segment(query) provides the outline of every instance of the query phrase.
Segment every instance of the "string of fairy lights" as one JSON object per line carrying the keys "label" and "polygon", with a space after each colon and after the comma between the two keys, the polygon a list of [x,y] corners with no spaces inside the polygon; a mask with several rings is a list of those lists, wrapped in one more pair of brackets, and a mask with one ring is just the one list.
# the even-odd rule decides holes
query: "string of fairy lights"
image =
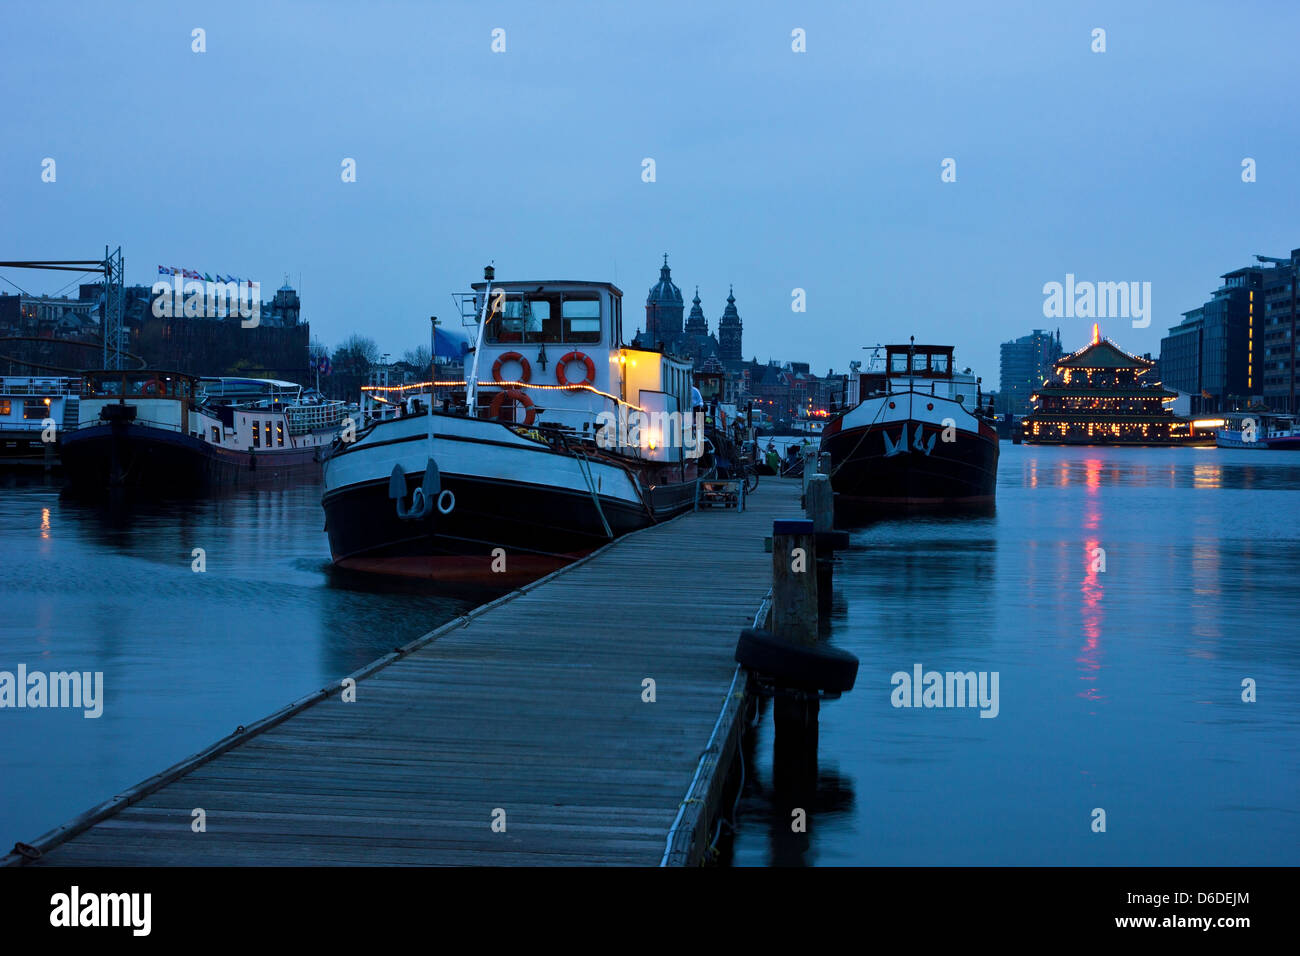
{"label": "string of fairy lights", "polygon": [[[549,385],[529,382],[488,380],[479,382],[480,386],[496,387],[507,390],[524,388],[535,390],[576,392],[574,391],[586,391],[600,396],[633,410],[645,413],[646,409],[589,385],[575,383],[567,385]],[[376,393],[403,392],[414,390],[443,387],[464,387],[467,383],[462,380],[435,380],[423,382],[392,386],[380,386],[370,385],[362,386],[362,391],[371,393],[374,400],[383,404],[393,405],[398,403],[388,401]]]}

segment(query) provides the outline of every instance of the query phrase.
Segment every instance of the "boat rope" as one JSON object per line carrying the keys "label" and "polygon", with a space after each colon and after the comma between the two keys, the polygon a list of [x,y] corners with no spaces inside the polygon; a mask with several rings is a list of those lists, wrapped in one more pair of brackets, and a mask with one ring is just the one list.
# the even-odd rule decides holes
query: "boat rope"
{"label": "boat rope", "polygon": [[[831,469],[829,476],[833,478],[834,476],[856,453],[869,434],[870,428],[875,425],[880,418],[887,406],[886,401],[882,400],[878,411],[873,419],[866,427],[848,455],[844,456],[839,463]],[[888,399],[888,393],[883,397]]]}
{"label": "boat rope", "polygon": [[577,461],[595,505],[597,513],[608,538],[612,540],[614,536],[604,514],[589,466],[589,462],[584,452],[580,450],[572,450],[572,454]]}

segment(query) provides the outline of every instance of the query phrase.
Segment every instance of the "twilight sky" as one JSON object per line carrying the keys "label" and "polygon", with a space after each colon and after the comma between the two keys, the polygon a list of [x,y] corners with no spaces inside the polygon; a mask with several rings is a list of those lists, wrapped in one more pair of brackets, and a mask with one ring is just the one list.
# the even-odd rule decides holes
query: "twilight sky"
{"label": "twilight sky", "polygon": [[[395,354],[426,340],[429,314],[455,320],[451,298],[495,259],[498,277],[611,279],[624,290],[627,333],[638,327],[664,251],[688,300],[697,285],[712,330],[734,282],[747,356],[809,361],[818,373],[844,369],[865,344],[916,339],[956,345],[958,359],[996,385],[1000,341],[1059,324],[1067,351],[1086,343],[1092,319],[1044,319],[1043,283],[1064,280],[1151,282],[1152,325],[1139,331],[1126,319],[1101,320],[1102,331],[1133,352],[1157,352],[1165,329],[1207,298],[1223,272],[1300,246],[1300,131],[1294,103],[1300,7],[1291,2],[1063,3],[572,2],[262,3],[4,4],[0,12],[0,87],[7,91],[0,171],[1,259],[99,257],[105,244],[123,245],[129,283],[151,283],[160,264],[251,276],[268,296],[290,273],[314,335],[333,345],[358,330]],[[0,270],[30,292],[52,292],[73,276]],[[1257,161],[1257,182],[1242,183],[1242,158]],[[356,183],[340,181],[344,157],[356,159]],[[193,28],[206,30],[206,53],[191,52]],[[806,289],[807,312],[791,311],[793,289]],[[56,182],[41,182],[43,158],[56,160]],[[956,182],[941,182],[942,160],[956,160]],[[791,51],[793,29],[806,31],[806,53]],[[493,29],[505,29],[505,53],[491,52]],[[656,182],[642,182],[642,159],[654,158]],[[1096,27],[1105,29],[1106,52],[1091,52]]]}

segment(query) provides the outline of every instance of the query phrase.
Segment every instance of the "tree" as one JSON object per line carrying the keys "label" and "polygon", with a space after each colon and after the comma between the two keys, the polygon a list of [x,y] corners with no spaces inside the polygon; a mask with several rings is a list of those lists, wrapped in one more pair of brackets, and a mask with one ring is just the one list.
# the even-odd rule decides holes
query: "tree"
{"label": "tree", "polygon": [[421,345],[416,348],[408,350],[403,353],[402,360],[416,368],[427,372],[430,369],[432,361],[432,354],[429,346],[425,345]]}
{"label": "tree", "polygon": [[341,352],[346,359],[350,359],[362,365],[367,369],[372,365],[377,363],[381,354],[378,346],[374,340],[354,333],[344,341],[334,355],[338,356]]}
{"label": "tree", "polygon": [[330,386],[330,394],[351,400],[359,395],[361,386],[366,383],[371,367],[376,364],[380,356],[379,348],[373,339],[353,334],[336,349],[331,359],[332,371]]}

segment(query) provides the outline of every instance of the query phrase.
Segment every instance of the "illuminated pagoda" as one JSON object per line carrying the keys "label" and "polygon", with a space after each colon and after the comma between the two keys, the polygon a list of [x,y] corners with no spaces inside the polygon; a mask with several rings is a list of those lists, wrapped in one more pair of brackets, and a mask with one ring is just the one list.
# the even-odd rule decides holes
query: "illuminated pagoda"
{"label": "illuminated pagoda", "polygon": [[1198,432],[1187,420],[1177,417],[1167,406],[1178,394],[1144,378],[1156,363],[1127,353],[1110,340],[1100,338],[1098,327],[1094,324],[1092,341],[1086,346],[1054,362],[1054,374],[1032,394],[1033,411],[1020,423],[1023,442],[1041,444],[1119,444],[1152,445],[1214,444],[1214,433],[1209,430]]}

